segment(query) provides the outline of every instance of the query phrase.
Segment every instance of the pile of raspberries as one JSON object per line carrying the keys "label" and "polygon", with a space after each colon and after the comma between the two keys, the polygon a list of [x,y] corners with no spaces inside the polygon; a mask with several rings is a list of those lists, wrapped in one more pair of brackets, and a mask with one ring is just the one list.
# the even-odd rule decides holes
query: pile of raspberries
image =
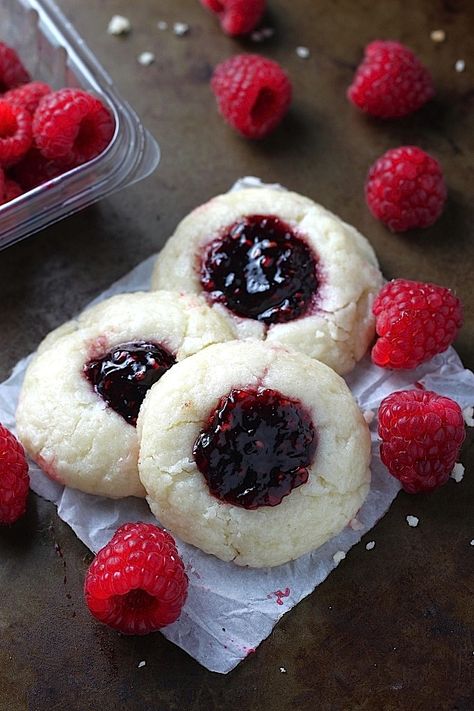
{"label": "pile of raspberries", "polygon": [[33,81],[16,52],[4,43],[0,43],[0,205],[8,202],[77,166],[89,161],[101,153],[111,141],[115,128],[114,120],[110,111],[97,97],[81,89],[65,88],[55,91],[46,83]]}

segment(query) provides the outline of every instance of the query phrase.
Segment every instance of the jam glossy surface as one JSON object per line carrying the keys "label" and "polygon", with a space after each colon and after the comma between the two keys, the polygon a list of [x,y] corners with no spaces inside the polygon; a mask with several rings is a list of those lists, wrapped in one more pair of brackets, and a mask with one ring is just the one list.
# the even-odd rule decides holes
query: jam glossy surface
{"label": "jam glossy surface", "polygon": [[116,346],[101,358],[92,360],[84,365],[84,373],[96,392],[104,399],[106,403],[126,420],[130,424],[135,427],[140,407],[149,388],[162,377],[165,372],[176,363],[174,356],[162,346],[140,341],[120,344]]}
{"label": "jam glossy surface", "polygon": [[304,314],[308,309],[318,288],[316,257],[308,245],[294,233],[290,226],[274,216],[253,215],[245,218],[234,224],[208,246],[200,267],[200,278],[202,286],[212,301],[222,303],[238,316],[255,319],[269,325],[293,320]]}
{"label": "jam glossy surface", "polygon": [[305,483],[308,478],[308,468],[313,461],[317,446],[317,434],[310,414],[300,402],[287,398],[276,390],[258,389],[232,390],[220,400],[216,409],[211,415],[207,425],[195,441],[193,453],[198,468],[205,478],[212,495],[227,503],[250,509],[266,506],[276,506],[295,488]]}

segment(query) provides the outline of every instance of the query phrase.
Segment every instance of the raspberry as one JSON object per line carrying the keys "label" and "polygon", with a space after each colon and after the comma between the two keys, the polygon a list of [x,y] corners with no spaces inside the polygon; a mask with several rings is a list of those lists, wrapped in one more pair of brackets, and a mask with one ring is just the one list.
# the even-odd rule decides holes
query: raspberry
{"label": "raspberry", "polygon": [[30,114],[26,111],[5,101],[0,100],[0,165],[5,166],[10,165],[18,161],[26,154],[32,143],[32,119]]}
{"label": "raspberry", "polygon": [[37,147],[45,158],[65,160],[72,165],[79,165],[91,160],[98,155],[107,147],[114,133],[114,120],[108,108],[96,97],[82,90],[66,88],[49,94],[43,97],[35,113],[33,121],[33,133]]}
{"label": "raspberry", "polygon": [[119,528],[107,545],[98,552],[86,575],[84,589],[86,602],[94,618],[126,634],[146,634],[159,629],[177,620],[186,599],[188,582],[183,563],[176,549],[174,539],[166,532],[153,524],[139,523],[127,523]]}
{"label": "raspberry", "polygon": [[0,525],[7,525],[13,523],[25,513],[29,484],[28,466],[23,447],[11,432],[0,424]]}
{"label": "raspberry", "polygon": [[382,441],[380,448],[381,459],[393,476],[400,480],[404,489],[410,493],[433,490],[447,481],[452,471],[465,437],[464,421],[461,409],[458,404],[449,398],[441,396],[431,391],[409,390],[392,393],[382,401],[379,411],[378,433]]}
{"label": "raspberry", "polygon": [[411,50],[398,42],[390,41],[375,41],[366,46],[364,59],[357,69],[354,79],[347,92],[348,99],[359,108],[373,116],[384,118],[398,118],[414,112],[434,96],[435,91],[430,73]]}
{"label": "raspberry", "polygon": [[2,205],[13,200],[23,194],[24,191],[22,189],[15,181],[9,178],[5,178],[4,184],[3,199],[0,200],[0,205]]}
{"label": "raspberry", "polygon": [[202,5],[215,13],[218,17],[222,28],[225,33],[231,36],[245,35],[255,29],[262,19],[265,9],[265,0],[201,0]]}
{"label": "raspberry", "polygon": [[30,76],[17,54],[14,50],[5,44],[0,42],[0,93],[30,81]]}
{"label": "raspberry", "polygon": [[379,293],[373,305],[373,312],[376,317],[376,330],[379,337],[372,350],[372,361],[378,366],[396,369],[409,369],[414,368],[447,349],[455,339],[463,321],[461,302],[449,289],[432,284],[401,279],[395,279],[384,286]]}
{"label": "raspberry", "polygon": [[270,133],[280,122],[288,110],[291,101],[292,87],[287,75],[277,63],[258,55],[245,54],[232,57],[217,66],[212,77],[211,85],[217,100],[219,111],[227,122],[240,133],[248,138],[259,139]]}
{"label": "raspberry", "polygon": [[386,151],[372,166],[369,171],[365,188],[366,201],[372,214],[386,224],[392,232],[400,232],[415,228],[424,228],[433,224],[442,213],[446,199],[446,188],[441,168],[436,160],[416,146],[405,146]]}
{"label": "raspberry", "polygon": [[67,171],[70,167],[67,163],[60,161],[47,160],[36,148],[32,148],[24,157],[20,162],[13,166],[11,173],[15,179],[26,192],[54,178]]}
{"label": "raspberry", "polygon": [[33,115],[42,97],[52,92],[52,90],[48,85],[42,82],[30,82],[7,92],[3,95],[2,99],[23,109],[28,111],[32,115]]}

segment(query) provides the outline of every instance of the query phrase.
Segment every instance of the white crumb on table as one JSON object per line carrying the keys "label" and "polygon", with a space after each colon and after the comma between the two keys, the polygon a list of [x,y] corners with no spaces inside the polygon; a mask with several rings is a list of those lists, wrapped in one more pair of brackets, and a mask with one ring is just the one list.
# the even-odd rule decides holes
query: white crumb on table
{"label": "white crumb on table", "polygon": [[138,668],[141,668],[145,666],[146,665],[146,661],[140,661],[138,664]]}
{"label": "white crumb on table", "polygon": [[457,463],[456,462],[450,476],[457,482],[455,483],[460,483],[462,480],[464,476],[465,468],[462,463]]}
{"label": "white crumb on table", "polygon": [[446,38],[446,34],[444,30],[440,29],[436,29],[438,30],[434,30],[430,33],[430,37],[433,42],[438,43],[444,42]]}
{"label": "white crumb on table", "polygon": [[474,407],[470,406],[465,408],[464,408],[462,412],[465,424],[470,427],[474,427]]}
{"label": "white crumb on table", "polygon": [[473,546],[474,546],[474,540],[473,538],[470,542],[470,545]]}
{"label": "white crumb on table", "polygon": [[298,46],[295,51],[297,56],[302,59],[306,59],[310,57],[310,51],[308,47],[302,46]]}
{"label": "white crumb on table", "polygon": [[287,672],[286,668],[282,667],[279,668],[281,673],[285,673]]}
{"label": "white crumb on table", "polygon": [[373,550],[376,544],[375,545],[375,541],[370,541],[365,545],[367,551]]}
{"label": "white crumb on table", "polygon": [[137,59],[138,63],[144,66],[148,66],[152,64],[155,60],[155,56],[152,52],[148,51],[145,51],[138,55]]}
{"label": "white crumb on table", "polygon": [[118,35],[128,34],[131,29],[131,24],[128,18],[120,15],[114,15],[110,20],[107,29],[108,34],[119,36]]}
{"label": "white crumb on table", "polygon": [[355,516],[349,523],[350,528],[355,531],[363,530],[364,526]]}
{"label": "white crumb on table", "polygon": [[411,527],[417,527],[419,523],[419,518],[415,516],[411,515],[407,515],[406,518],[407,524]]}
{"label": "white crumb on table", "polygon": [[455,63],[454,67],[456,72],[460,73],[464,71],[465,69],[465,61],[462,59],[458,59]]}
{"label": "white crumb on table", "polygon": [[157,28],[162,31],[164,31],[168,29],[168,23],[165,21],[162,20],[157,22]]}
{"label": "white crumb on table", "polygon": [[180,37],[185,35],[189,32],[189,28],[190,29],[188,24],[183,22],[175,22],[173,25],[173,30],[174,34]]}
{"label": "white crumb on table", "polygon": [[346,558],[346,554],[344,551],[340,550],[341,551],[337,551],[333,556],[333,560],[337,566],[342,560],[344,560]]}
{"label": "white crumb on table", "polygon": [[374,411],[369,409],[363,412],[363,415],[364,419],[368,425],[370,425],[374,419],[375,415]]}

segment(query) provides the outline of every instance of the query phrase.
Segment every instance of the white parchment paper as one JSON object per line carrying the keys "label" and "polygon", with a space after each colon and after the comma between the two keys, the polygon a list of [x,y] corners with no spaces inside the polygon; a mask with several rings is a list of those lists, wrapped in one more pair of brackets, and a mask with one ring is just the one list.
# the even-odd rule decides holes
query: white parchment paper
{"label": "white parchment paper", "polygon": [[[385,514],[400,488],[398,482],[387,473],[378,456],[375,420],[372,424],[372,481],[369,496],[357,516],[357,531],[350,527],[315,551],[291,563],[273,569],[247,569],[221,561],[177,539],[177,544],[186,566],[190,584],[187,602],[179,620],[163,630],[163,634],[210,670],[226,674],[258,646],[269,634],[282,615],[314,590],[336,566],[332,556],[339,551],[347,552]],[[381,400],[393,390],[415,387],[415,383],[455,399],[463,409],[474,404],[474,374],[464,368],[453,348],[415,370],[396,373],[373,366],[367,357],[346,379],[362,410],[376,411]],[[80,539],[94,552],[105,545],[119,526],[128,521],[155,521],[145,501],[133,498],[116,501],[86,494],[61,486],[47,478],[33,462],[30,467],[31,487],[36,493],[57,504],[59,516],[70,525]],[[8,380],[0,385],[0,421],[9,428],[15,430],[15,409],[29,357],[17,364]],[[148,289],[154,260],[151,256],[97,298],[97,302],[117,293]],[[260,184],[257,178],[249,178],[239,182],[235,187]]]}

